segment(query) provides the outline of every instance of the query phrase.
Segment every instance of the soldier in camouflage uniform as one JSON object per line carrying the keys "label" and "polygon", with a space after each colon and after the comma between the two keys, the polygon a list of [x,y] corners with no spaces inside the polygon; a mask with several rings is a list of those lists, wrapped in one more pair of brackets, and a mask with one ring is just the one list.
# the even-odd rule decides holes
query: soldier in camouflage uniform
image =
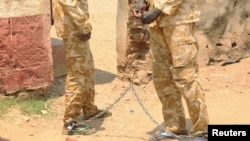
{"label": "soldier in camouflage uniform", "polygon": [[153,59],[153,81],[159,98],[162,104],[162,111],[166,128],[166,130],[177,134],[187,134],[185,118],[182,101],[182,95],[186,101],[189,113],[193,126],[190,133],[194,134],[204,132],[206,133],[208,129],[208,116],[204,93],[201,84],[198,79],[198,69],[197,56],[199,48],[194,33],[195,22],[199,21],[200,13],[199,4],[200,6],[200,0],[139,0],[134,13],[135,16],[140,17],[144,24],[149,24],[148,28],[150,35],[150,46]]}
{"label": "soldier in camouflage uniform", "polygon": [[[91,34],[92,27],[89,22],[88,5],[87,0],[53,0],[53,17],[55,21],[55,25],[57,33],[57,35],[63,39],[64,44],[66,52],[67,68],[68,72],[66,80],[65,91],[66,89],[65,98],[65,110],[63,119],[64,123],[63,134],[90,134],[95,132],[95,130],[85,125],[82,125],[77,122],[77,119],[79,115],[83,114],[85,120],[86,120],[101,112],[94,103],[95,90],[94,73],[94,66],[92,54],[89,45],[89,41]],[[107,110],[101,117],[107,116],[111,114]]]}

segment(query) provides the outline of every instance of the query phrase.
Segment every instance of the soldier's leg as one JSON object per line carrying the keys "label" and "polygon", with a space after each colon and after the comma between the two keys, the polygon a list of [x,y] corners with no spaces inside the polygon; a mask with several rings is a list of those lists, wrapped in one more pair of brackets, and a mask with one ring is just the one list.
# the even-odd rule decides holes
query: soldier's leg
{"label": "soldier's leg", "polygon": [[[81,113],[84,106],[84,114],[93,113],[91,112],[96,112],[97,108],[94,104],[94,89],[93,85],[94,81],[92,76],[93,74],[93,65],[89,64],[89,58],[93,57],[88,55],[88,46],[85,44],[78,43],[65,40],[64,43],[66,48],[81,46],[82,46],[81,49],[85,50],[85,46],[86,47],[86,51],[80,51],[82,52],[81,56],[70,57],[69,52],[70,51],[66,52],[67,66],[68,73],[67,75],[65,89],[66,90],[65,97],[65,111],[63,121],[67,123],[71,121],[76,119]],[[90,78],[88,77],[91,76]]]}
{"label": "soldier's leg", "polygon": [[182,131],[186,129],[186,124],[184,112],[183,107],[181,100],[182,98],[180,93],[177,89],[173,80],[171,72],[171,68],[172,60],[170,52],[161,28],[157,27],[151,27],[149,31],[150,31],[150,44],[153,61],[152,67],[153,73],[153,82],[159,98],[162,104],[162,110],[164,121],[166,128],[166,130],[171,131]]}
{"label": "soldier's leg", "polygon": [[76,121],[76,118],[81,114],[82,104],[82,99],[83,99],[81,90],[79,88],[79,84],[78,79],[75,74],[75,68],[76,58],[74,57],[66,57],[67,63],[67,69],[68,71],[66,79],[65,90],[66,91],[65,96],[65,108],[64,117],[63,119],[65,123],[68,123],[72,121]]}
{"label": "soldier's leg", "polygon": [[173,61],[172,74],[177,87],[184,97],[187,103],[188,108],[191,119],[193,123],[193,128],[191,129],[191,133],[194,133],[198,131],[207,131],[208,119],[207,109],[206,107],[204,93],[202,89],[201,85],[198,80],[198,68],[197,61],[198,47],[195,39],[193,33],[193,24],[189,24],[185,25],[175,26],[170,26],[164,29],[164,33],[172,38],[167,38],[169,43]]}
{"label": "soldier's leg", "polygon": [[80,65],[83,68],[81,73],[84,77],[85,75],[84,79],[81,79],[81,83],[85,88],[83,94],[83,103],[82,110],[84,117],[88,117],[95,114],[97,111],[98,110],[94,103],[95,93],[95,86],[94,69],[94,62],[92,54],[90,49],[89,44],[85,44],[84,48],[86,53],[84,61],[83,59]]}

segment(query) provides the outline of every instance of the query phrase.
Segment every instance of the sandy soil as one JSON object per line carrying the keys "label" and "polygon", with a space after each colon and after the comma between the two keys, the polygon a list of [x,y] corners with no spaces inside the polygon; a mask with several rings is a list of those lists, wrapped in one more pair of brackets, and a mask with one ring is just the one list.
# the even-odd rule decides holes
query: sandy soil
{"label": "sandy soil", "polygon": [[[200,75],[201,81],[205,90],[210,122],[212,124],[250,124],[250,114],[249,110],[250,104],[249,100],[250,98],[250,66],[250,57],[242,60],[238,63],[225,66],[218,64],[210,66],[200,67]],[[93,29],[92,38],[90,42],[91,47],[95,62],[96,76],[96,103],[99,108],[106,108],[116,100],[128,85],[128,83],[119,81],[116,77],[116,58],[115,39],[116,31],[115,27],[116,23],[116,1],[110,0],[103,1],[101,0],[91,0],[89,3],[91,18]],[[96,127],[98,131],[96,134],[88,136],[70,136],[79,141],[144,141],[148,140],[149,136],[158,132],[157,124],[153,123],[138,103],[134,94],[130,91],[111,109],[113,116],[104,119],[100,119],[90,122],[90,125]],[[0,141],[64,141],[67,136],[61,134],[62,124],[63,104],[64,96],[63,98],[65,77],[61,77],[56,79],[50,91],[52,96],[55,97],[55,101],[51,106],[54,111],[58,115],[50,117],[42,117],[38,116],[32,117],[27,121],[26,116],[21,114],[17,111],[11,110],[9,114],[0,119]],[[160,124],[163,122],[161,111],[161,106],[151,82],[143,87],[136,86],[135,88],[146,109],[155,120]],[[186,119],[188,122],[188,127],[190,130],[191,123],[185,106],[186,114]]]}

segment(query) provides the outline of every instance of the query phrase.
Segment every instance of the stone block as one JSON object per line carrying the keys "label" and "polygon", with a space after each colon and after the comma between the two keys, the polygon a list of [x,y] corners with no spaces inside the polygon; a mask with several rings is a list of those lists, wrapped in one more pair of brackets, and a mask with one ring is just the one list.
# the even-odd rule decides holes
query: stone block
{"label": "stone block", "polygon": [[23,90],[30,90],[42,88],[47,87],[51,85],[54,79],[53,74],[53,65],[51,44],[50,37],[51,20],[50,11],[50,2],[46,0],[34,1],[27,0],[13,1],[4,0],[0,2],[0,73],[0,93],[11,94]]}

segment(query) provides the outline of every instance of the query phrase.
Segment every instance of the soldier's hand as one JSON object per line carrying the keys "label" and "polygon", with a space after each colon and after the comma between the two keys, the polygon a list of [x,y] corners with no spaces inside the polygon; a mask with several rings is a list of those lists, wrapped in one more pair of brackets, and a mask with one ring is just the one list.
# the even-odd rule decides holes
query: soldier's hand
{"label": "soldier's hand", "polygon": [[78,39],[84,42],[90,39],[91,37],[91,32],[87,34],[81,34],[77,35]]}
{"label": "soldier's hand", "polygon": [[148,5],[145,0],[137,0],[135,7],[136,8],[132,10],[134,11],[132,11],[134,15],[135,16],[139,18],[141,18],[143,13],[145,12],[143,11],[146,11],[148,7]]}
{"label": "soldier's hand", "polygon": [[148,11],[144,12],[144,14],[142,16],[142,23],[145,24],[150,24],[151,23],[159,17],[161,13],[161,10],[160,10],[156,8],[155,9]]}

